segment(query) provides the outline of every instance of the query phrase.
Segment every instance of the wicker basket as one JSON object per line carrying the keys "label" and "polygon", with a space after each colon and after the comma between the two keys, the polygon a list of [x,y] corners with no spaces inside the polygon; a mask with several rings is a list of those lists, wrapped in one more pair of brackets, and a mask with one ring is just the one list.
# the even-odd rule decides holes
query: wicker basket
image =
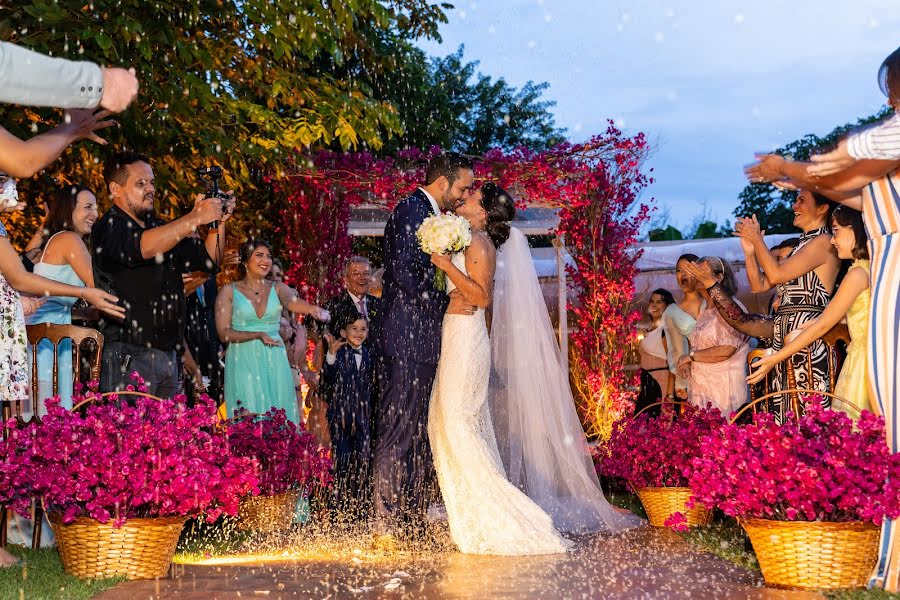
{"label": "wicker basket", "polygon": [[289,528],[293,520],[296,505],[300,496],[300,490],[294,490],[274,496],[252,496],[241,499],[239,509],[240,529],[266,532],[274,532]]}
{"label": "wicker basket", "polygon": [[685,503],[693,496],[689,487],[644,487],[635,490],[646,512],[651,525],[655,527],[664,527],[667,519],[676,512],[680,512],[686,517],[686,526],[696,526],[708,524],[712,513],[699,504],[690,509],[685,508]]}
{"label": "wicker basket", "polygon": [[54,533],[65,572],[80,578],[93,579],[123,576],[129,579],[152,579],[166,576],[186,519],[181,517],[141,518],[130,519],[120,528],[113,528],[112,523],[102,524],[92,518],[78,517],[72,524],[64,524],[60,514],[49,514],[48,518]]}
{"label": "wicker basket", "polygon": [[865,586],[877,561],[877,552],[880,529],[872,524],[860,522],[835,523],[825,522],[778,521],[763,519],[741,519],[740,523],[749,535],[766,583],[778,587],[809,589],[828,589],[855,588]]}

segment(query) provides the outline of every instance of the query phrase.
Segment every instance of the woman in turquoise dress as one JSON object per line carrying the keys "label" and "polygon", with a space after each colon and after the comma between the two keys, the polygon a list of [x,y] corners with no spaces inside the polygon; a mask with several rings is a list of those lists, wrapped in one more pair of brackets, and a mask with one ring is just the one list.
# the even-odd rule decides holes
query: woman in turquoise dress
{"label": "woman in turquoise dress", "polygon": [[[34,273],[49,279],[77,287],[93,287],[94,281],[90,253],[84,240],[91,230],[98,217],[97,201],[93,192],[84,186],[70,185],[60,189],[51,205],[43,226],[43,240],[39,259],[35,264]],[[45,323],[50,324],[67,325],[72,323],[72,308],[77,298],[65,296],[50,296],[45,303],[25,320],[28,325]],[[73,387],[72,348],[70,340],[64,340],[58,344],[58,393],[64,407],[71,408]],[[39,407],[43,407],[43,400],[53,395],[52,381],[53,365],[53,346],[49,340],[42,340],[38,346],[38,386],[37,395]]]}
{"label": "woman in turquoise dress", "polygon": [[281,313],[283,308],[295,314],[310,315],[319,320],[328,320],[329,314],[323,309],[301,300],[294,291],[285,284],[265,279],[272,267],[271,247],[264,240],[250,240],[241,247],[241,279],[222,288],[216,300],[216,325],[220,339],[227,345],[225,365],[225,400],[229,417],[239,406],[253,413],[266,413],[271,407],[285,409],[288,419],[296,423],[301,423],[301,415],[293,382],[293,376],[279,333]]}

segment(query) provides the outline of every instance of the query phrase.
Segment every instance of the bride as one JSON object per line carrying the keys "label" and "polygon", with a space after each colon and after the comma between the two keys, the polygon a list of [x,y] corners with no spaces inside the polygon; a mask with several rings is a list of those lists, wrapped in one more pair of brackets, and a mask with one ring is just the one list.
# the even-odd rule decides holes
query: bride
{"label": "bride", "polygon": [[[591,461],[563,366],[524,234],[509,225],[515,214],[513,199],[494,183],[486,183],[455,211],[470,222],[473,242],[464,252],[452,256],[433,254],[432,262],[447,273],[449,288],[478,310],[465,312],[452,301],[444,320],[441,352],[429,410],[428,435],[453,540],[463,553],[503,555],[551,554],[571,550],[573,544],[559,533],[599,531],[618,533],[640,522],[613,509],[604,498]],[[485,318],[485,308],[494,306],[490,340]]]}

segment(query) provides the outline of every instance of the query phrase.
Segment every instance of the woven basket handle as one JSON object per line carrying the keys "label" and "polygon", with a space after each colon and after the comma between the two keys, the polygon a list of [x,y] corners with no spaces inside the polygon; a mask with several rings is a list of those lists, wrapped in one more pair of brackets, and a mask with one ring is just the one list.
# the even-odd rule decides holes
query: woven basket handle
{"label": "woven basket handle", "polygon": [[74,406],[71,410],[76,411],[85,405],[90,403],[100,398],[104,399],[113,396],[119,396],[124,395],[131,396],[146,397],[154,399],[158,401],[164,401],[164,399],[148,393],[135,391],[125,390],[126,391],[110,392],[103,393],[98,396],[91,397],[86,399]]}

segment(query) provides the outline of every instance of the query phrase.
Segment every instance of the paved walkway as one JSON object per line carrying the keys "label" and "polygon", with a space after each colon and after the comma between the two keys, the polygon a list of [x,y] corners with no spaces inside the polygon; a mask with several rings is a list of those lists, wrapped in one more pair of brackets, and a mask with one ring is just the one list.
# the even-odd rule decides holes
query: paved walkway
{"label": "paved walkway", "polygon": [[298,544],[291,550],[265,556],[253,555],[208,559],[199,564],[173,566],[174,577],[165,580],[126,582],[97,596],[95,600],[197,600],[267,598],[274,600],[329,598],[557,599],[570,598],[601,599],[772,599],[801,600],[822,597],[816,594],[765,589],[759,575],[709,554],[696,551],[673,532],[646,527],[612,539],[597,535],[584,539],[576,552],[565,555],[534,557],[481,557],[449,552],[420,553],[413,551],[386,554],[347,546],[320,551]]}

